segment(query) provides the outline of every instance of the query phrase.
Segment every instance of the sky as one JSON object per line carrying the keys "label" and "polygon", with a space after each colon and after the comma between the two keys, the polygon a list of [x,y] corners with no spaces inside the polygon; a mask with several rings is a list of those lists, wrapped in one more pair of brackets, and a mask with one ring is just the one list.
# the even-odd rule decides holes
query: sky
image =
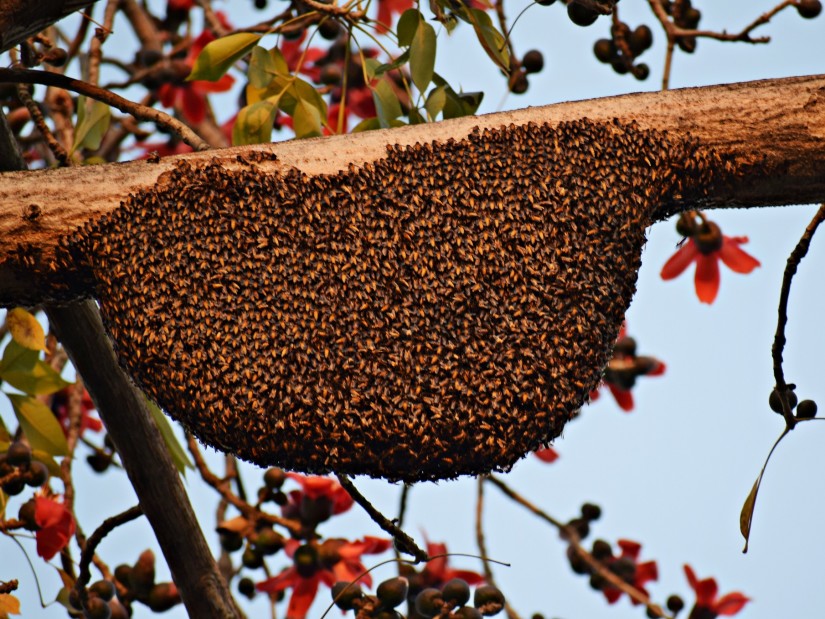
{"label": "sky", "polygon": [[[701,305],[693,293],[692,271],[673,281],[663,282],[658,274],[680,239],[671,221],[650,229],[636,295],[627,316],[628,332],[638,340],[640,353],[656,356],[668,364],[665,376],[640,379],[634,391],[637,404],[633,413],[623,413],[607,394],[585,409],[555,444],[562,457],[550,466],[528,456],[506,478],[507,483],[561,521],[576,516],[583,501],[597,502],[604,510],[589,539],[632,539],[643,543],[642,560],[657,560],[661,577],[648,588],[658,602],[677,592],[689,602],[693,597],[681,569],[688,562],[700,577],[715,576],[723,593],[737,589],[754,599],[739,616],[748,619],[821,616],[825,601],[821,570],[825,539],[818,527],[825,505],[825,481],[815,472],[825,467],[825,426],[818,422],[803,424],[779,446],[765,475],[754,518],[750,551],[744,555],[738,526],[740,508],[784,423],[766,405],[773,382],[770,350],[776,323],[776,307],[785,261],[817,207],[809,206],[709,212],[726,234],[749,236],[746,247],[763,265],[746,277],[723,269],[721,291],[713,306]],[[568,22],[561,6],[532,6],[514,27],[513,36],[520,54],[535,47],[545,54],[545,71],[531,77],[527,94],[506,96],[499,73],[479,50],[469,28],[458,28],[451,38],[440,37],[437,70],[467,91],[486,91],[481,113],[659,88],[665,49],[645,1],[625,0],[619,5],[622,19],[633,27],[644,22],[654,28],[654,46],[641,57],[652,69],[647,82],[616,75],[589,52],[594,41],[608,34],[607,18],[584,30]],[[523,618],[540,611],[548,618],[580,619],[584,617],[639,618],[645,613],[624,598],[612,608],[567,566],[564,544],[554,531],[488,487],[484,521],[491,556],[512,566],[494,568],[500,586]],[[825,72],[825,17],[804,21],[791,8],[755,33],[772,36],[772,44],[759,46],[700,40],[695,55],[676,54],[672,74],[672,88]],[[785,371],[800,397],[824,401],[821,371],[825,335],[819,318],[825,310],[818,268],[825,260],[825,242],[815,237],[791,291]],[[474,538],[475,482],[469,479],[413,487],[406,523],[413,536],[447,542],[453,552],[477,553]],[[107,517],[136,503],[121,473],[79,478],[78,517],[89,533]],[[65,617],[61,607],[40,608],[29,569],[16,545],[0,537],[0,580],[19,578],[24,617]],[[736,31],[774,4],[768,1],[698,0],[703,28]],[[112,533],[100,548],[107,561],[132,563],[144,548],[158,549],[147,523],[138,520]],[[354,537],[381,533],[357,508],[321,527],[324,535]],[[213,544],[215,497],[189,472],[186,483],[209,540]],[[384,513],[395,514],[400,488],[381,481],[358,480],[359,487]],[[36,559],[35,568],[48,598],[57,587],[55,572]],[[250,604],[250,617],[269,616],[263,599]],[[456,567],[479,570],[478,560],[453,558]],[[255,488],[258,469],[243,467],[248,487]],[[518,1],[507,4],[508,15],[515,16],[526,3]],[[379,569],[376,580],[393,576],[391,566]],[[150,617],[147,609],[138,608],[135,617]],[[34,556],[34,543],[24,539],[24,546]],[[231,99],[218,115],[230,114]],[[319,617],[323,609],[316,605],[310,616]],[[166,616],[184,617],[180,607]],[[276,572],[282,565],[277,559],[270,564]],[[158,579],[169,579],[162,566]]]}

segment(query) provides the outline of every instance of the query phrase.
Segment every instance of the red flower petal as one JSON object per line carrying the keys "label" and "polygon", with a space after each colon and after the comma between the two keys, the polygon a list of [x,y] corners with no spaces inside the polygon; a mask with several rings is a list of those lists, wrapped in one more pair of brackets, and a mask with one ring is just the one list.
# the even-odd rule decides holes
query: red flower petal
{"label": "red flower petal", "polygon": [[533,453],[537,457],[542,461],[547,463],[551,463],[555,461],[559,458],[558,452],[554,449],[550,447],[545,448],[537,450]]}
{"label": "red flower petal", "polygon": [[206,118],[206,96],[198,92],[193,88],[189,87],[182,87],[182,110],[187,119],[194,124],[199,124]]}
{"label": "red flower petal", "polygon": [[304,619],[308,612],[317,593],[319,582],[319,576],[317,573],[310,578],[298,578],[292,591],[286,615],[286,619]]}
{"label": "red flower petal", "polygon": [[740,244],[747,241],[747,237],[724,237],[722,246],[718,254],[726,266],[736,273],[747,274],[760,266],[760,262],[752,256],[740,248]]}
{"label": "red flower petal", "polygon": [[645,583],[658,580],[658,569],[656,561],[649,561],[637,564],[635,580],[636,587],[643,587]]}
{"label": "red flower petal", "polygon": [[641,549],[641,544],[632,540],[622,539],[618,539],[617,544],[621,550],[621,557],[629,557],[635,561],[639,556]]}
{"label": "red flower petal", "polygon": [[613,395],[617,403],[622,410],[626,412],[631,412],[634,407],[634,402],[632,394],[629,390],[624,390],[610,382],[606,384]]}
{"label": "red flower petal", "polygon": [[199,93],[209,93],[224,92],[230,90],[235,82],[235,78],[229,74],[225,74],[215,81],[199,80],[190,83],[189,86]]}
{"label": "red flower petal", "polygon": [[688,239],[665,264],[662,269],[660,275],[663,280],[669,280],[681,275],[696,258],[699,253],[698,248],[692,239]]}
{"label": "red flower petal", "polygon": [[291,567],[284,570],[278,575],[269,578],[257,584],[256,589],[261,592],[276,593],[292,586],[300,579],[294,567]]}
{"label": "red flower petal", "polygon": [[620,598],[622,594],[621,590],[611,587],[605,587],[602,591],[609,604],[613,604],[617,602]]}
{"label": "red flower petal", "polygon": [[712,609],[714,611],[720,615],[727,616],[731,616],[736,614],[751,600],[741,593],[737,592],[733,592],[723,596],[717,600]]}
{"label": "red flower petal", "polygon": [[51,559],[68,544],[76,529],[74,519],[72,515],[64,504],[53,499],[41,496],[35,496],[35,521],[40,528],[36,533],[37,554],[47,561]]}
{"label": "red flower petal", "polygon": [[444,572],[445,582],[454,578],[458,578],[466,581],[471,586],[484,582],[484,578],[481,574],[469,570],[453,569],[449,569]]}
{"label": "red flower petal", "polygon": [[718,262],[718,251],[708,255],[698,254],[696,258],[695,289],[700,302],[710,304],[714,301],[718,293],[720,282],[720,276]]}

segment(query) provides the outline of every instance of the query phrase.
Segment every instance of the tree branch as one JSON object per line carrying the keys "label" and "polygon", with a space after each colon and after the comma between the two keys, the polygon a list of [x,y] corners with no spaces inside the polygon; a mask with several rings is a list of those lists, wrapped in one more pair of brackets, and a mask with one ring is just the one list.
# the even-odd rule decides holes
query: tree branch
{"label": "tree branch", "polygon": [[98,0],[46,0],[35,2],[28,0],[0,0],[0,52],[6,51],[33,35],[73,12],[85,9]]}

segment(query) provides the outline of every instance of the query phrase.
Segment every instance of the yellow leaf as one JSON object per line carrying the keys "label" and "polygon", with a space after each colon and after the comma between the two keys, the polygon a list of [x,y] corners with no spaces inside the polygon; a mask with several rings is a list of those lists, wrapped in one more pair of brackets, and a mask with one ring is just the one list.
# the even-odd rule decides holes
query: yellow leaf
{"label": "yellow leaf", "polygon": [[45,350],[45,335],[42,327],[38,320],[30,313],[23,308],[19,307],[11,310],[7,313],[6,322],[12,337],[17,343],[26,348],[32,350]]}
{"label": "yellow leaf", "polygon": [[20,601],[14,596],[10,594],[0,594],[0,614],[11,614],[20,615]]}

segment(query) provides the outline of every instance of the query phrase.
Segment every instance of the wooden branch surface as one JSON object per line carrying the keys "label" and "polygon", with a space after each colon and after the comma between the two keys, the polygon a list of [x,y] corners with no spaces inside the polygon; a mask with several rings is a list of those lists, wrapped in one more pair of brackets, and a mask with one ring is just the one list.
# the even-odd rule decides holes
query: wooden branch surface
{"label": "wooden branch surface", "polygon": [[759,206],[825,202],[825,75],[818,75],[638,94],[565,103],[435,123],[349,135],[218,150],[166,158],[157,163],[142,161],[29,172],[0,173],[0,289],[8,299],[10,291],[32,285],[4,265],[6,259],[21,243],[49,251],[59,236],[116,208],[128,194],[153,185],[161,175],[182,159],[193,163],[217,160],[227,166],[236,165],[237,156],[259,151],[277,155],[278,161],[259,164],[264,171],[293,166],[310,175],[332,173],[384,157],[387,144],[405,144],[463,138],[475,128],[496,127],[512,123],[556,123],[586,117],[594,121],[636,121],[641,127],[666,130],[678,135],[692,134],[705,145],[734,156],[751,171],[736,184],[711,197],[711,206]]}
{"label": "wooden branch surface", "polygon": [[25,39],[38,33],[52,24],[75,11],[87,8],[98,0],[44,0],[40,1],[24,0],[0,0],[0,53],[17,45]]}

